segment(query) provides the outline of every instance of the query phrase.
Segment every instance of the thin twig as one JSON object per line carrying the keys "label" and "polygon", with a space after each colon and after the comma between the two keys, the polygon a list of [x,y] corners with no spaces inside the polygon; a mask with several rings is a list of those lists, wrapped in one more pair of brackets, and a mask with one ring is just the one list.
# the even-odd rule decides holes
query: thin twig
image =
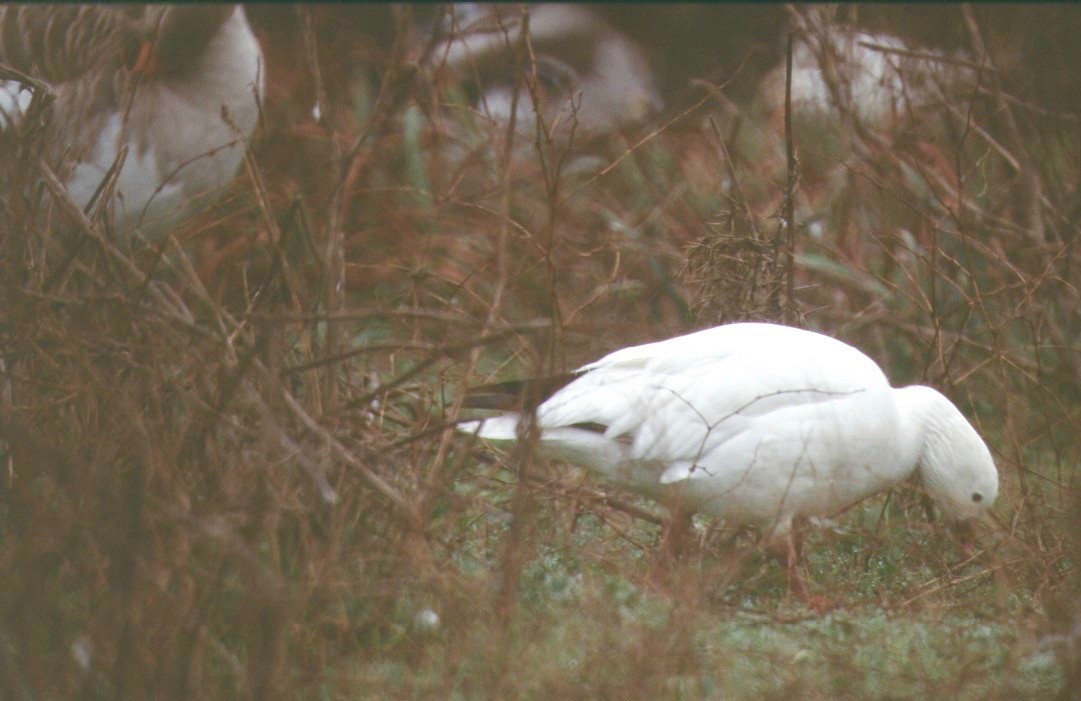
{"label": "thin twig", "polygon": [[794,289],[795,267],[794,259],[795,237],[794,192],[797,174],[797,161],[795,156],[792,120],[791,89],[793,66],[793,49],[794,33],[789,33],[787,39],[785,93],[785,131],[787,168],[784,198],[784,221],[786,237],[786,294],[785,321],[790,324],[796,322],[796,309]]}

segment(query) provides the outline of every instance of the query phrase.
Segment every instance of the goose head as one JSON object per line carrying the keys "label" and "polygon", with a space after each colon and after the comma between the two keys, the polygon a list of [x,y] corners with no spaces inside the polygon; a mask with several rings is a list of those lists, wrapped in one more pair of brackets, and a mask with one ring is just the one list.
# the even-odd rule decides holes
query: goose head
{"label": "goose head", "polygon": [[150,6],[135,25],[135,30],[142,42],[142,50],[134,63],[135,68],[150,76],[169,78],[193,72],[199,65],[199,60],[225,23],[236,11],[236,6],[228,4],[207,4],[203,5],[178,5]]}
{"label": "goose head", "polygon": [[911,429],[904,432],[908,441],[907,454],[915,465],[923,485],[945,516],[958,523],[968,524],[987,515],[997,498],[999,478],[990,450],[971,424],[950,400],[932,388],[924,386],[910,386],[897,391],[902,420]]}

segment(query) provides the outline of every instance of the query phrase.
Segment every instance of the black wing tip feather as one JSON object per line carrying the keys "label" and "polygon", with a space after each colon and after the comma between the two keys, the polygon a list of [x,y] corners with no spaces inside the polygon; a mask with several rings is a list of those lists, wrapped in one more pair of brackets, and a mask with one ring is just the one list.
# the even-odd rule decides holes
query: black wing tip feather
{"label": "black wing tip feather", "polygon": [[469,390],[463,402],[464,408],[506,411],[529,412],[534,410],[542,403],[577,377],[570,372],[550,377],[508,381],[477,386]]}

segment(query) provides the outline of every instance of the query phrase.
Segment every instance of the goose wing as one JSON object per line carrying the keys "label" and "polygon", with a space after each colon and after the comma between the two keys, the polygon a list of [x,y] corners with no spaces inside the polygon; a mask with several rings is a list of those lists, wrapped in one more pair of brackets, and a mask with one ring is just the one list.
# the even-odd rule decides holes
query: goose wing
{"label": "goose wing", "polygon": [[629,459],[664,465],[663,483],[707,474],[721,462],[745,462],[742,452],[762,450],[774,456],[785,452],[793,441],[808,440],[809,432],[845,432],[844,422],[864,393],[889,387],[878,366],[861,352],[837,340],[811,332],[765,324],[740,324],[720,327],[658,343],[624,349],[584,367],[582,376],[545,402],[537,412],[542,429],[585,424],[603,425],[605,437],[630,442]]}

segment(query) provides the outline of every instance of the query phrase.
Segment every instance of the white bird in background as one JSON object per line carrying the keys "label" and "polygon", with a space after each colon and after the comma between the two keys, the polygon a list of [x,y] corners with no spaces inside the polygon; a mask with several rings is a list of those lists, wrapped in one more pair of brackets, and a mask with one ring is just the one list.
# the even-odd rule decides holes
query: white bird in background
{"label": "white bird in background", "polygon": [[[130,6],[29,4],[0,7],[0,62],[50,85],[56,97],[43,143],[74,201],[85,209],[124,145],[130,149],[117,179],[113,201],[115,220],[122,230],[135,225],[162,225],[186,213],[234,176],[258,117],[257,93],[262,93],[263,62],[260,48],[241,6],[212,4]],[[29,105],[29,88],[17,80],[0,80],[0,130],[19,125]]]}
{"label": "white bird in background", "polygon": [[520,70],[513,49],[522,21],[522,6],[493,3],[454,3],[449,27],[440,28],[449,33],[454,26],[460,30],[431,53],[433,66],[446,66],[464,77],[478,78],[481,95],[476,108],[504,125],[514,112],[518,131],[532,137],[536,109],[540,110],[549,129],[559,121],[565,133],[573,120],[576,133],[598,134],[644,121],[664,108],[653,69],[644,51],[586,4],[562,3],[534,3],[524,6],[529,12],[530,59],[534,59],[541,103],[535,106],[524,87],[515,101],[516,71]]}
{"label": "white bird in background", "polygon": [[[770,546],[784,548],[790,588],[807,595],[797,568],[800,553],[792,526],[795,518],[829,516],[915,474],[946,516],[965,523],[988,512],[997,497],[998,475],[988,446],[952,402],[926,385],[894,389],[876,363],[856,348],[816,332],[767,323],[736,323],[617,351],[576,371],[578,377],[538,405],[535,415],[541,453],[580,465],[604,479],[660,501],[677,513],[701,512],[762,529]],[[492,442],[518,439],[520,415],[514,412],[460,424],[458,428]]]}
{"label": "white bird in background", "polygon": [[[793,110],[805,116],[816,116],[835,121],[847,110],[867,125],[883,125],[897,121],[914,110],[945,102],[950,91],[960,89],[966,72],[957,63],[941,53],[908,44],[898,38],[883,34],[870,34],[839,26],[830,26],[809,34],[798,34],[794,48],[791,99]],[[783,113],[784,105],[786,67],[783,62],[764,77],[759,89],[772,111]]]}

